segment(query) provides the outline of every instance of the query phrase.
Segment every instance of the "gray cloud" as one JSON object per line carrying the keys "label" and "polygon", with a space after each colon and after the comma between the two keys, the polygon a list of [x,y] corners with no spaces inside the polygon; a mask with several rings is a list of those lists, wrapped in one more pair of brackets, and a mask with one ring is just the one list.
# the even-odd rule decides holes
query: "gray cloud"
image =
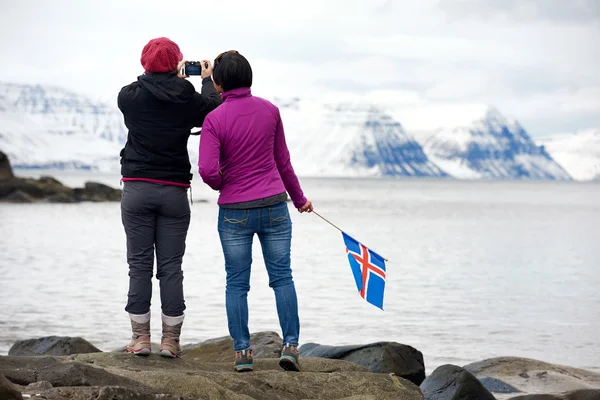
{"label": "gray cloud", "polygon": [[[305,0],[301,3],[276,0],[229,0],[225,15],[222,3],[181,0],[176,7],[164,7],[162,0],[106,0],[102,2],[73,2],[68,0],[13,2],[8,6],[0,0],[0,72],[3,80],[36,83],[52,83],[92,97],[101,96],[113,102],[119,88],[133,80],[142,72],[139,59],[142,47],[151,37],[168,36],[178,43],[187,59],[212,58],[224,50],[235,49],[248,56],[255,73],[254,90],[263,97],[321,95],[329,91],[365,96],[374,90],[397,91],[388,98],[401,97],[403,101],[495,104],[502,110],[545,128],[575,126],[600,120],[600,96],[595,96],[600,85],[599,15],[600,0],[422,0],[415,2],[392,0]],[[550,117],[556,122],[540,124]]]}

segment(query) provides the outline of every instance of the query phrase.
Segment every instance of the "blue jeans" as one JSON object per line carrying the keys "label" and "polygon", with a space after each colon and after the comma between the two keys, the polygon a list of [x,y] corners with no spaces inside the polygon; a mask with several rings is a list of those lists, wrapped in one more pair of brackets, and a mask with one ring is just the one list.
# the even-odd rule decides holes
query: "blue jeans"
{"label": "blue jeans", "polygon": [[234,341],[234,351],[247,350],[250,346],[250,334],[248,328],[248,308],[247,295],[250,289],[250,278],[252,258],[252,246],[254,234],[258,234],[269,278],[269,285],[275,293],[277,311],[283,335],[283,343],[297,346],[299,339],[299,323],[297,298],[290,265],[292,223],[286,202],[270,207],[240,210],[219,208],[218,228],[225,261],[226,275],[226,304],[229,332]]}

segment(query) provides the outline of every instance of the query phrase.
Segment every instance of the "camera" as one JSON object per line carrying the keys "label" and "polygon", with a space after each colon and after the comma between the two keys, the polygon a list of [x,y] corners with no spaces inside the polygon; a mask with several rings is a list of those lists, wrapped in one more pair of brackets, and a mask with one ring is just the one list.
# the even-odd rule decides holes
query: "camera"
{"label": "camera", "polygon": [[[196,75],[201,75],[202,68],[201,67],[201,62],[197,61],[190,61],[185,63],[182,69],[182,74],[187,76]],[[204,65],[205,68],[208,68],[208,63],[205,62]]]}

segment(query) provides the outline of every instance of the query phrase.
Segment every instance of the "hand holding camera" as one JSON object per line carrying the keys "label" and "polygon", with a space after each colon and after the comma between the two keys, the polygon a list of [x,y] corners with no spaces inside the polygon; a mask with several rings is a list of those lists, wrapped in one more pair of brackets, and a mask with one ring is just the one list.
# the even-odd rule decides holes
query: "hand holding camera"
{"label": "hand holding camera", "polygon": [[182,60],[178,65],[177,71],[178,77],[182,78],[186,78],[193,75],[200,75],[203,79],[212,75],[212,65],[209,60],[195,61],[190,61]]}

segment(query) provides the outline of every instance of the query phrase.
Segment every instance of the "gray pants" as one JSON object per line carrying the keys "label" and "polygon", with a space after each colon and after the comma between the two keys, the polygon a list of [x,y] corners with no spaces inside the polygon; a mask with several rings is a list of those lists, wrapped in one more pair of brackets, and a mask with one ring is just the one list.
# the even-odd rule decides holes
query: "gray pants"
{"label": "gray pants", "polygon": [[157,269],[156,276],[160,283],[162,311],[165,315],[174,317],[182,315],[185,308],[183,289],[183,273],[181,267],[186,246],[185,242],[190,221],[190,208],[187,195],[187,189],[182,187],[158,184],[141,181],[126,181],[124,185],[121,203],[121,215],[127,241],[127,257],[130,281],[126,311],[133,314],[145,314],[150,311],[155,248]]}

